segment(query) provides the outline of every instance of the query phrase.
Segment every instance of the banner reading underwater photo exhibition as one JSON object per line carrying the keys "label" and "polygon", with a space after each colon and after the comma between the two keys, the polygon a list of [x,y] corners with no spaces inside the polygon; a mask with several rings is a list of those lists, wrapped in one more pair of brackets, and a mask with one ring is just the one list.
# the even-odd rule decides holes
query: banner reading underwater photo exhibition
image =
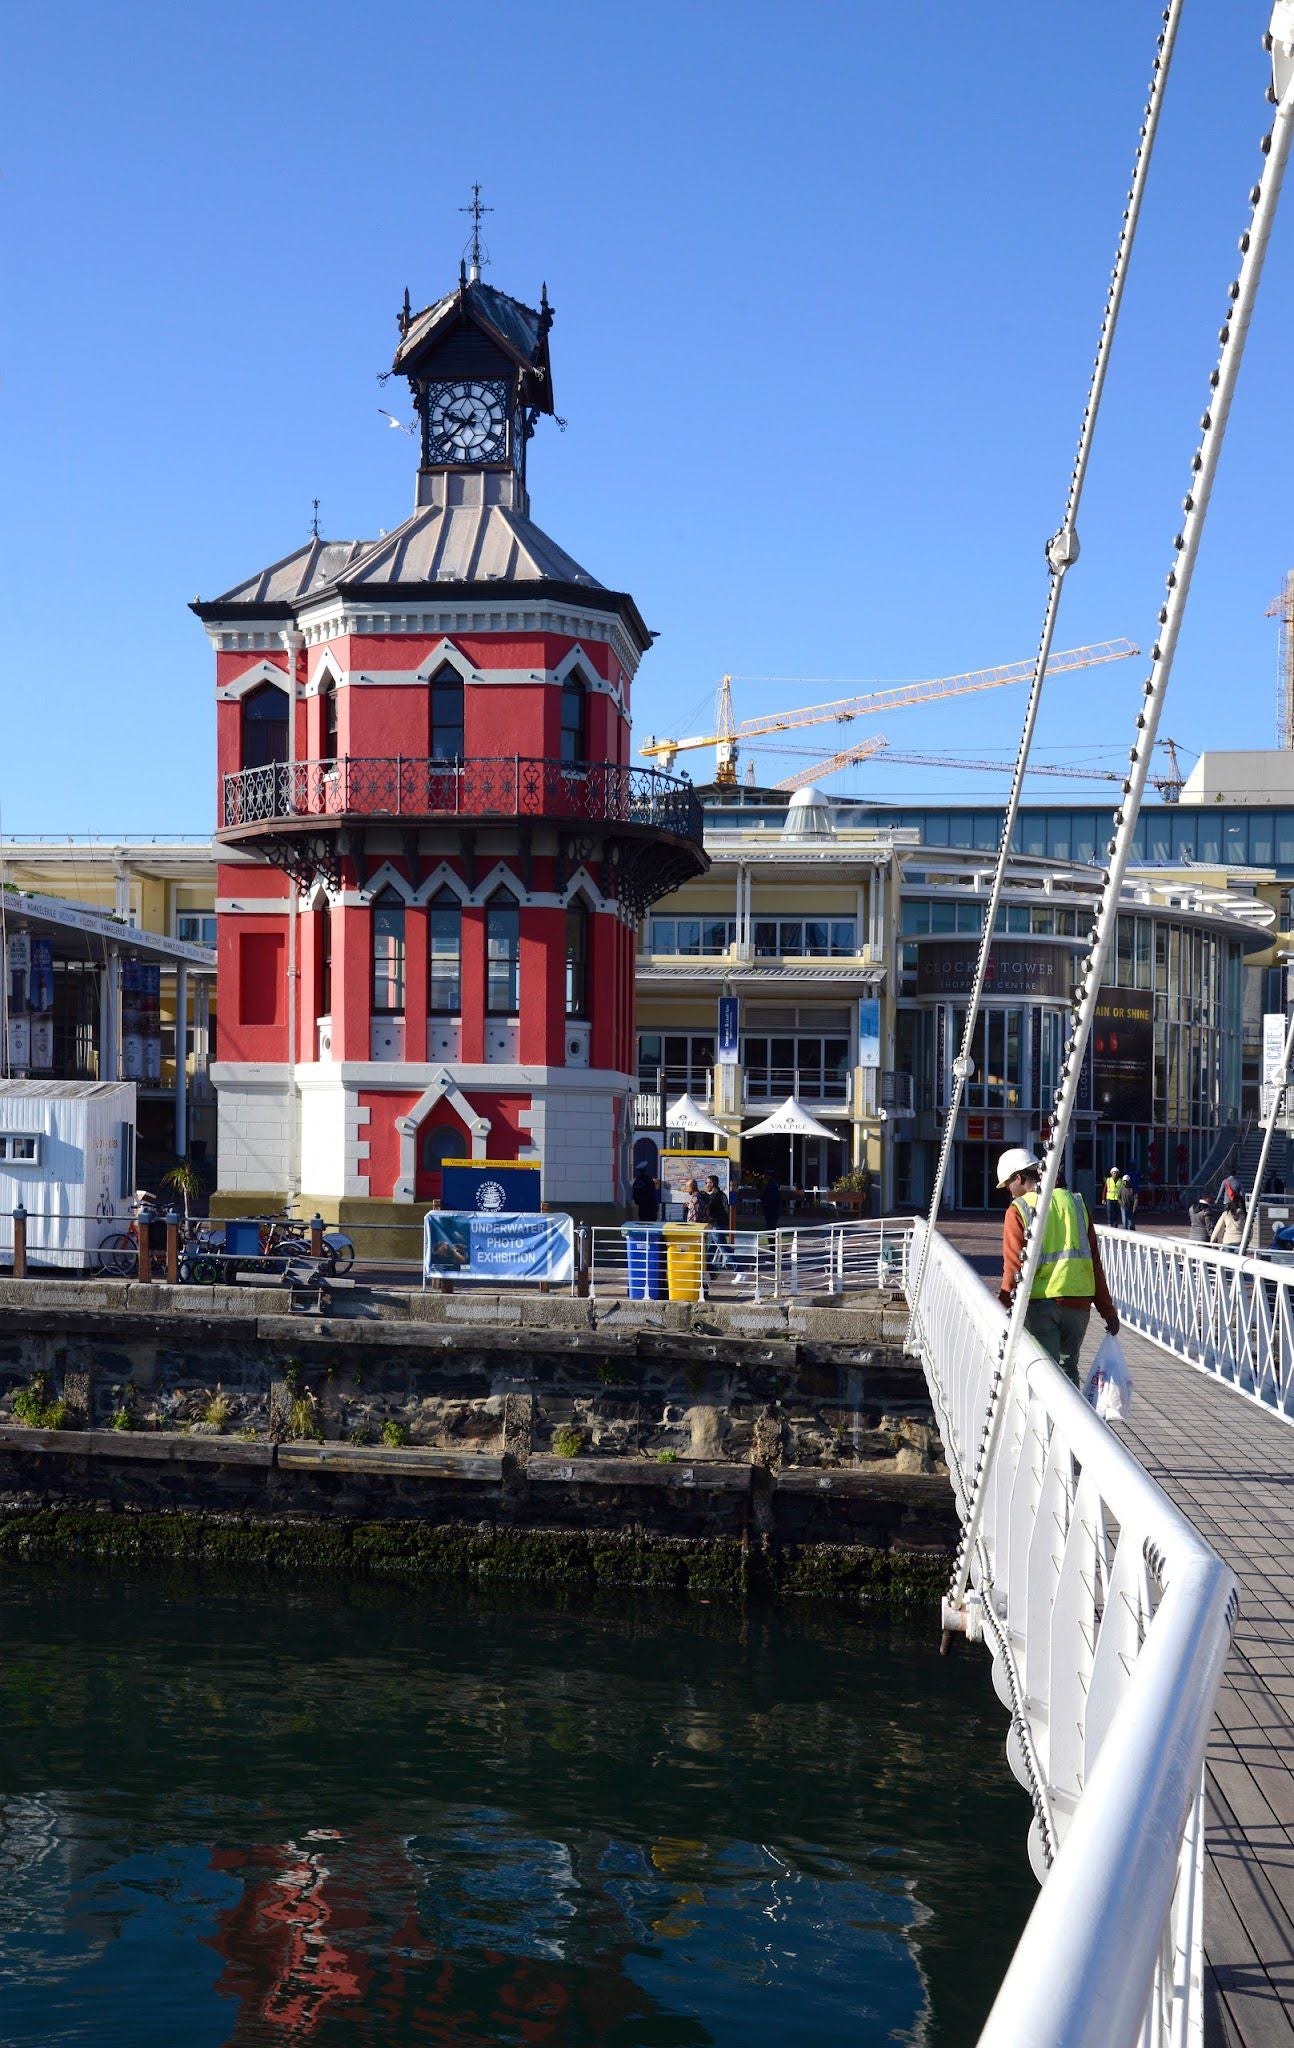
{"label": "banner reading underwater photo exhibition", "polygon": [[446,1278],[491,1283],[542,1281],[570,1285],[574,1270],[574,1228],[571,1216],[559,1214],[458,1213],[429,1211],[424,1224],[424,1278]]}

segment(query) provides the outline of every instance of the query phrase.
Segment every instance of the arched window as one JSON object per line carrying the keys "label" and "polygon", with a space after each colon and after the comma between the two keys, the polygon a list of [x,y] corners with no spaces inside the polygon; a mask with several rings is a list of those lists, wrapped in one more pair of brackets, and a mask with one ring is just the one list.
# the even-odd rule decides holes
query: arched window
{"label": "arched window", "polygon": [[519,1008],[519,907],[515,899],[504,890],[491,897],[486,907],[487,993],[487,1012],[493,1015],[515,1016]]}
{"label": "arched window", "polygon": [[242,764],[245,769],[264,767],[288,760],[288,719],[289,707],[287,693],[276,685],[264,683],[242,699],[241,712]]}
{"label": "arched window", "polygon": [[372,1012],[379,1015],[403,1014],[405,998],[405,905],[397,892],[388,886],[374,898],[372,912]]}
{"label": "arched window", "polygon": [[334,764],[338,757],[338,702],[335,682],[329,677],[320,689],[321,731],[320,747],[322,760]]}
{"label": "arched window", "polygon": [[444,664],[430,681],[430,738],[429,753],[432,760],[447,763],[461,763],[464,750],[464,698],[462,678],[452,666]]}
{"label": "arched window", "polygon": [[584,903],[577,899],[568,906],[566,916],[566,1013],[569,1018],[585,1018],[588,1013],[588,912]]}
{"label": "arched window", "polygon": [[318,941],[317,947],[318,971],[317,1016],[330,1018],[332,1002],[332,914],[330,905],[326,904],[316,913]]}
{"label": "arched window", "polygon": [[561,702],[560,759],[564,765],[582,764],[586,758],[586,708],[587,692],[583,678],[574,672],[562,685]]}
{"label": "arched window", "polygon": [[429,909],[429,1013],[436,1015],[459,1015],[461,1008],[461,903],[449,888],[442,888],[432,900]]}

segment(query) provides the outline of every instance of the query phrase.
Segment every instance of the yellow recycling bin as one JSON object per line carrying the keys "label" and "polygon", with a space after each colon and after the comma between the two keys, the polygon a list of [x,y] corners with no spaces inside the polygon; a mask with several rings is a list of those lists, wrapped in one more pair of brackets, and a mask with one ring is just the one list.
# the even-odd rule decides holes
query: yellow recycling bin
{"label": "yellow recycling bin", "polygon": [[706,1229],[704,1225],[668,1224],[663,1227],[666,1250],[666,1273],[668,1300],[673,1301],[697,1301],[701,1299],[704,1270]]}

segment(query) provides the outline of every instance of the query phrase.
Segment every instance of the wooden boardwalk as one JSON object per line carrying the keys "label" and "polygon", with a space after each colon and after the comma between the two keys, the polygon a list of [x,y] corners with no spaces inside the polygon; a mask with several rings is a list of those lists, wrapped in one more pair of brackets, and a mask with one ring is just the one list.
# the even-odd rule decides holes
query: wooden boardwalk
{"label": "wooden boardwalk", "polygon": [[1119,1431],[1144,1466],[1232,1568],[1240,1585],[1240,1612],[1208,1751],[1207,1872],[1204,1896],[1207,2048],[1294,2048],[1294,1427],[1265,1415],[1256,1405],[1125,1328],[1124,1341],[1135,1386],[1130,1422]]}

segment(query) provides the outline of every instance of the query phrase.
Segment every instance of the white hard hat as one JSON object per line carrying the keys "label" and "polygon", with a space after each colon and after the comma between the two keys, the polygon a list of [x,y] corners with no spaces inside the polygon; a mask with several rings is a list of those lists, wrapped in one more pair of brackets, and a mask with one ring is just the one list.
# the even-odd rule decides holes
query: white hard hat
{"label": "white hard hat", "polygon": [[1009,1149],[999,1156],[997,1163],[997,1185],[999,1189],[1004,1188],[1013,1176],[1020,1173],[1039,1171],[1038,1161],[1031,1153],[1022,1147],[1017,1146]]}

